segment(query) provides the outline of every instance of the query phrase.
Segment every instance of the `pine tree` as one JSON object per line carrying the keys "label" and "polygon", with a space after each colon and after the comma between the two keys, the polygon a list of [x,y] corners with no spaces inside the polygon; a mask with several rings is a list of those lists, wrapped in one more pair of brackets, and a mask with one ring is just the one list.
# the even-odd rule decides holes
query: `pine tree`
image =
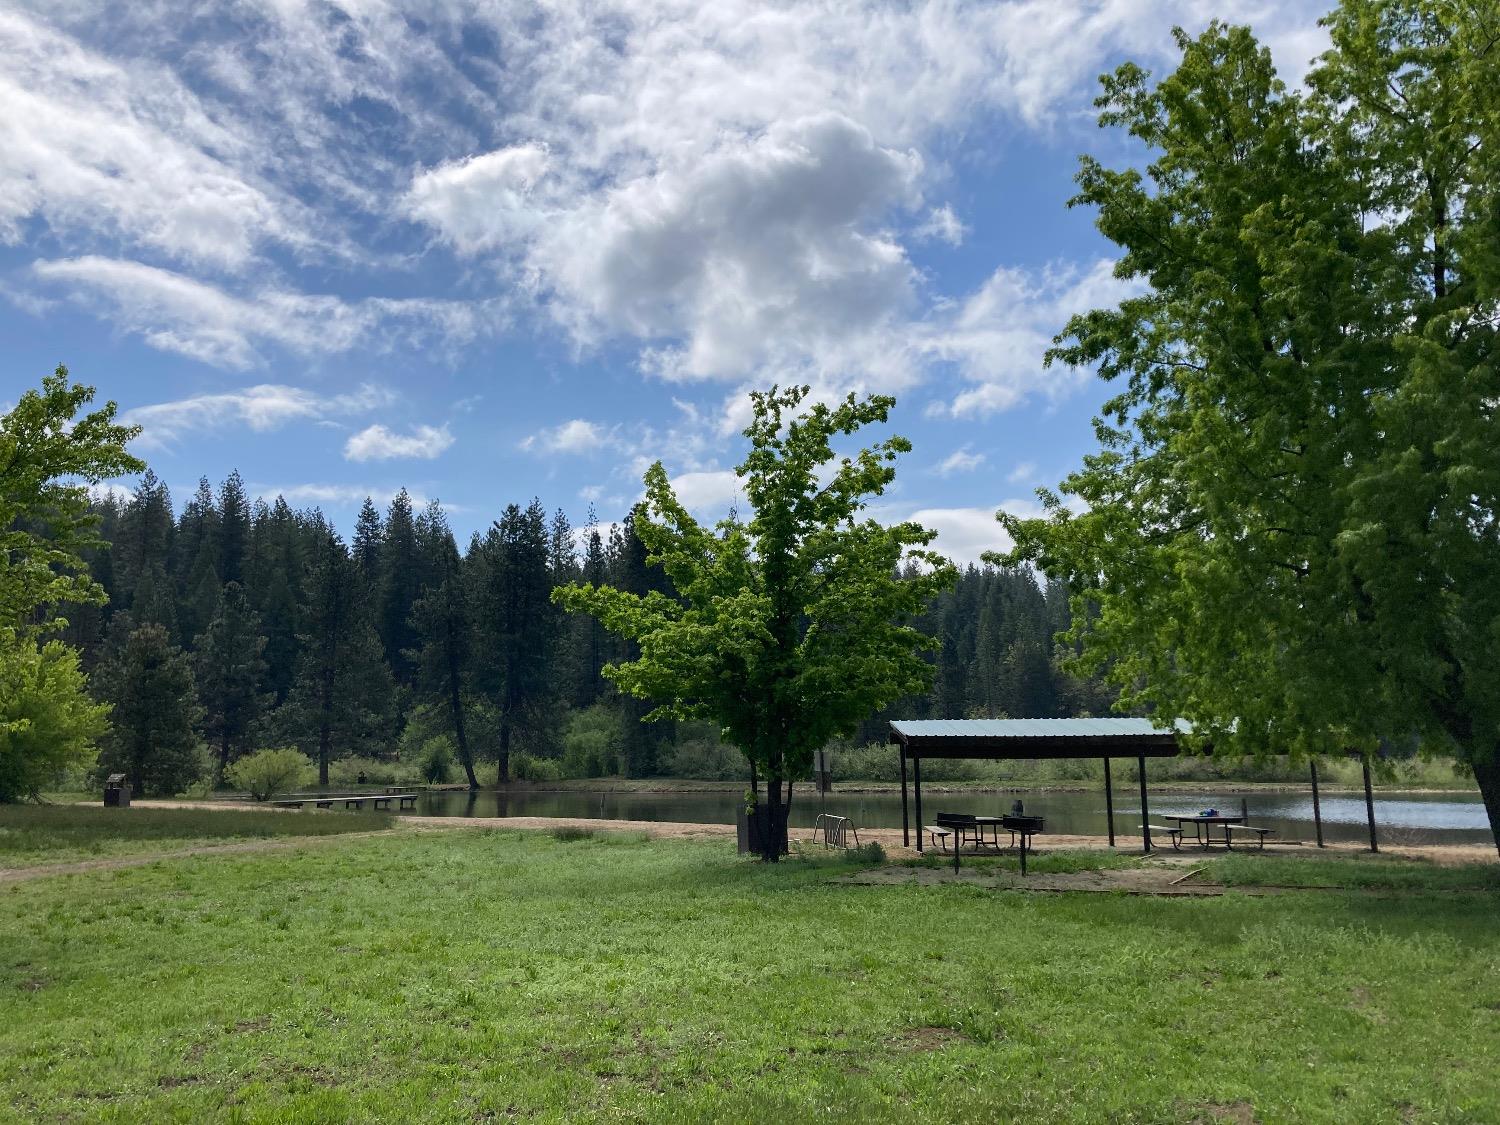
{"label": "pine tree", "polygon": [[203,477],[184,511],[176,537],[177,616],[180,637],[188,642],[207,627],[217,604],[220,582],[218,570],[219,542],[217,502],[207,478]]}
{"label": "pine tree", "polygon": [[412,607],[420,595],[420,577],[422,566],[417,544],[416,531],[409,495],[403,488],[393,500],[388,511],[380,546],[377,622],[386,660],[397,682],[405,687],[411,684],[414,674],[410,653],[419,641],[411,624]]}
{"label": "pine tree", "polygon": [[148,623],[132,629],[119,651],[100,670],[96,682],[104,698],[113,704],[110,732],[103,739],[99,773],[124,772],[138,795],[173,796],[200,778],[203,767],[203,750],[195,730],[199,716],[190,661],[160,624]]}
{"label": "pine tree", "polygon": [[380,551],[384,531],[379,514],[371,498],[366,496],[356,521],[355,531],[352,542],[352,555],[357,570],[371,591],[377,587],[380,576]]}
{"label": "pine tree", "polygon": [[466,715],[467,682],[473,637],[466,584],[458,551],[440,511],[430,512],[426,551],[433,578],[412,610],[412,624],[420,641],[414,657],[417,689],[434,710],[445,714],[471,791],[479,788]]}
{"label": "pine tree", "polygon": [[262,656],[267,641],[260,633],[258,616],[250,607],[238,582],[225,584],[214,617],[205,633],[197,637],[195,660],[199,699],[204,708],[203,732],[216,753],[215,782],[220,781],[228,765],[251,748],[251,734],[265,704],[261,689],[267,668]]}
{"label": "pine tree", "polygon": [[519,730],[538,736],[536,719],[554,690],[552,660],[560,614],[552,604],[546,517],[540,503],[535,500],[525,510],[511,503],[481,543],[476,557],[476,682],[491,697],[499,716],[498,779],[502,785],[509,780],[509,758],[513,735]]}
{"label": "pine tree", "polygon": [[354,566],[337,534],[315,513],[308,579],[309,598],[304,619],[306,627],[295,682],[276,718],[276,730],[316,756],[320,785],[328,785],[328,767],[333,758],[350,752],[377,753],[389,747],[392,698],[395,689],[382,656],[379,640],[365,615]]}
{"label": "pine tree", "polygon": [[219,491],[218,515],[217,574],[223,583],[245,583],[245,559],[250,532],[250,509],[240,474],[235,470],[226,478]]}

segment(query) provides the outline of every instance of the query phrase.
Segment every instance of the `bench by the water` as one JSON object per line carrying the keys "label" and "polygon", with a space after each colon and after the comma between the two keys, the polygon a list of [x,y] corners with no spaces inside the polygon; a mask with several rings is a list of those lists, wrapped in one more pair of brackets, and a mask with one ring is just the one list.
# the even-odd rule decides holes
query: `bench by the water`
{"label": "bench by the water", "polygon": [[362,809],[367,801],[375,809],[390,809],[392,801],[397,801],[397,811],[409,809],[414,810],[419,794],[413,793],[388,793],[382,794],[313,795],[272,800],[267,803],[275,807],[300,808],[307,804],[320,809],[331,809],[341,803],[345,809]]}

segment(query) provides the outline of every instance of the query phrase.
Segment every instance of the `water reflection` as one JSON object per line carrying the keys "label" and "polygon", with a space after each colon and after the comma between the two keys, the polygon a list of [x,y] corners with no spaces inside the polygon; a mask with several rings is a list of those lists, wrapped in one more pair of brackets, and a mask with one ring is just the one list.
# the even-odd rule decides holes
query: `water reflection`
{"label": "water reflection", "polygon": [[[563,792],[443,792],[423,795],[417,811],[424,815],[486,817],[537,816],[732,824],[741,796],[736,792],[640,793],[571,790]],[[1417,843],[1485,843],[1491,839],[1484,808],[1477,794],[1427,794],[1387,792],[1376,799],[1376,823],[1385,839]],[[1243,797],[1253,823],[1272,827],[1283,840],[1314,840],[1310,794],[1225,791],[1208,793],[1148,795],[1153,819],[1165,813],[1192,813],[1208,807],[1238,811]],[[835,793],[824,797],[800,788],[793,801],[792,825],[807,828],[822,810],[850,817],[861,827],[900,827],[901,805],[899,793]],[[1020,794],[1027,813],[1046,817],[1049,832],[1104,835],[1108,829],[1103,792]],[[1016,793],[944,793],[924,791],[923,816],[928,822],[938,812],[994,814],[1010,811]],[[1321,801],[1325,838],[1332,841],[1362,841],[1366,835],[1363,797],[1328,795]],[[1123,835],[1136,835],[1141,822],[1138,800],[1132,794],[1116,793],[1116,830]]]}

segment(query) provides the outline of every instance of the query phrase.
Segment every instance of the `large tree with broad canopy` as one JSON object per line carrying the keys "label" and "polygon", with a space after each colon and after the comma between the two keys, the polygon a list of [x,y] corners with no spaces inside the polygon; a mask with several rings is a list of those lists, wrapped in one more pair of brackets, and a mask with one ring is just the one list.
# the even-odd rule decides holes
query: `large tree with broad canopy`
{"label": "large tree with broad canopy", "polygon": [[1102,449],[1066,480],[1044,520],[1000,516],[1016,542],[1011,561],[1030,561],[1069,582],[1079,610],[1072,619],[1085,662],[1108,667],[1128,707],[1187,718],[1218,751],[1333,753],[1398,742],[1453,754],[1473,770],[1500,839],[1500,449],[1497,332],[1500,310],[1500,9],[1479,0],[1347,0],[1324,20],[1333,44],[1310,73],[1305,93],[1288,92],[1248,29],[1215,25],[1195,40],[1179,33],[1181,65],[1158,84],[1131,64],[1104,78],[1101,125],[1126,129],[1152,156],[1145,168],[1110,169],[1085,158],[1076,202],[1097,208],[1099,229],[1124,249],[1116,273],[1143,283],[1140,295],[1072,319],[1051,358],[1091,365],[1122,386],[1096,425]]}

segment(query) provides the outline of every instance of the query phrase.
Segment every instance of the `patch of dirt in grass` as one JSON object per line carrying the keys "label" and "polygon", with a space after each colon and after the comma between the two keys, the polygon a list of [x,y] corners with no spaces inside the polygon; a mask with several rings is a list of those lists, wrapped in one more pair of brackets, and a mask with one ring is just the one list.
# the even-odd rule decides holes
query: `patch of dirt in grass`
{"label": "patch of dirt in grass", "polygon": [[1259,1121],[1251,1104],[1243,1099],[1227,1103],[1201,1103],[1188,1108],[1196,1114],[1190,1120],[1190,1125],[1255,1125]]}
{"label": "patch of dirt in grass", "polygon": [[21,990],[27,992],[36,992],[48,986],[49,982],[46,978],[38,976],[34,976],[19,981],[17,987]]}
{"label": "patch of dirt in grass", "polygon": [[905,1050],[917,1052],[937,1051],[958,1043],[970,1042],[968,1037],[954,1028],[935,1026],[921,1026],[907,1029],[898,1036],[896,1042]]}
{"label": "patch of dirt in grass", "polygon": [[1377,1024],[1384,1024],[1388,1022],[1388,1017],[1377,1006],[1371,993],[1364,986],[1355,986],[1351,991],[1350,995],[1353,1008],[1369,1018],[1373,1022]]}

